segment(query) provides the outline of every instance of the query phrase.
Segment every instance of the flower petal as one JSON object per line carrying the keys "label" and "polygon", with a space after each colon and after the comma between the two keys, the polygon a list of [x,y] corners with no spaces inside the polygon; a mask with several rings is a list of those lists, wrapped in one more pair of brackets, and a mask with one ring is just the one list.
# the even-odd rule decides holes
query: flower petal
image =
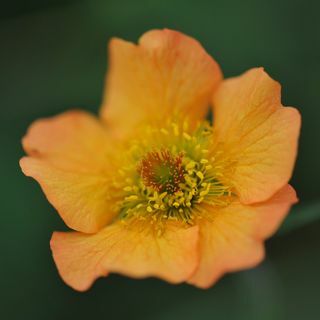
{"label": "flower petal", "polygon": [[287,185],[269,200],[263,203],[252,205],[243,205],[240,203],[234,203],[227,207],[214,213],[212,222],[204,221],[199,225],[200,235],[200,263],[198,269],[188,282],[202,288],[206,288],[210,286],[220,278],[224,273],[253,267],[262,261],[264,257],[264,251],[263,240],[272,235],[277,229],[288,212],[291,205],[297,201],[295,192],[291,186]]}
{"label": "flower petal", "polygon": [[280,99],[280,85],[269,77],[261,68],[253,69],[238,77],[225,80],[221,85],[214,96],[214,112],[215,138],[217,145],[223,152],[224,156],[235,163],[228,179],[233,183],[242,202],[247,203],[259,202],[267,199],[287,183],[291,176],[297,152],[297,145],[300,127],[300,116],[298,111],[294,108],[282,106]]}
{"label": "flower petal", "polygon": [[175,31],[165,29],[149,31],[140,38],[138,45],[118,39],[112,39],[110,43],[110,68],[107,77],[105,93],[101,111],[101,115],[109,125],[121,135],[135,128],[143,120],[149,123],[159,122],[170,116],[175,116],[178,112],[180,116],[188,116],[191,121],[196,121],[204,117],[208,109],[212,93],[222,77],[220,69],[216,62],[209,56],[198,42],[192,38]]}
{"label": "flower petal", "polygon": [[25,175],[33,177],[41,186],[48,199],[57,210],[65,222],[70,228],[84,232],[94,232],[98,230],[113,218],[112,208],[112,199],[110,199],[110,179],[107,171],[112,171],[108,158],[110,140],[103,126],[92,116],[84,112],[73,111],[48,119],[43,119],[35,122],[29,129],[23,140],[23,147],[30,157],[25,157],[19,162]]}
{"label": "flower petal", "polygon": [[195,269],[198,261],[197,252],[198,226],[185,229],[180,229],[176,227],[169,227],[161,237],[157,235],[149,228],[130,228],[120,222],[110,225],[93,236],[75,232],[55,232],[52,237],[51,244],[54,259],[60,274],[66,283],[75,289],[81,291],[87,290],[91,286],[95,279],[113,272],[124,274],[136,278],[154,276],[162,278],[170,282],[175,283],[184,281],[191,276]]}

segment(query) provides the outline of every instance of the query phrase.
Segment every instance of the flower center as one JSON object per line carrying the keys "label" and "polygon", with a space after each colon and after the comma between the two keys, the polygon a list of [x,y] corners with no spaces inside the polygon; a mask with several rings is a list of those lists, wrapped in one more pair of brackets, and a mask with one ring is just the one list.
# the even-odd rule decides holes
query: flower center
{"label": "flower center", "polygon": [[174,157],[168,150],[164,149],[160,151],[155,151],[149,152],[144,156],[140,163],[138,167],[138,171],[140,174],[145,186],[150,187],[154,190],[158,192],[167,192],[168,194],[172,194],[176,192],[180,189],[179,185],[184,181],[184,170],[182,164],[183,154],[181,153]]}
{"label": "flower center", "polygon": [[119,218],[125,223],[131,223],[133,219],[153,224],[157,228],[162,229],[166,222],[170,220],[178,221],[193,226],[195,219],[207,217],[208,213],[207,207],[224,206],[229,205],[232,195],[232,188],[224,183],[224,173],[228,164],[220,160],[219,152],[210,150],[212,139],[212,129],[209,124],[204,123],[191,132],[186,129],[184,125],[180,126],[174,123],[169,123],[164,128],[151,128],[147,127],[137,139],[131,141],[127,151],[122,155],[118,162],[124,161],[119,172],[119,179],[115,181],[115,187],[119,189]]}

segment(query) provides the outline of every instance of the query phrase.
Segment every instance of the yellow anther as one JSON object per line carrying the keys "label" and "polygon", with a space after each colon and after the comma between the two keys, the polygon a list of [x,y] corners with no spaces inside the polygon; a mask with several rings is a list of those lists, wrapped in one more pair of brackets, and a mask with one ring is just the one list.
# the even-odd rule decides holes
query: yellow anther
{"label": "yellow anther", "polygon": [[187,187],[188,186],[184,183],[180,183],[179,185],[180,189],[186,189]]}
{"label": "yellow anther", "polygon": [[205,166],[205,169],[208,170],[212,169],[212,165],[209,165]]}
{"label": "yellow anther", "polygon": [[191,140],[191,137],[188,133],[184,132],[183,131],[183,135],[186,140]]}
{"label": "yellow anther", "polygon": [[128,201],[133,201],[138,199],[138,196],[134,195],[129,196],[125,197],[125,200]]}
{"label": "yellow anther", "polygon": [[159,205],[158,204],[154,204],[154,206],[152,206],[156,209],[159,209]]}
{"label": "yellow anther", "polygon": [[197,184],[193,181],[195,180],[190,177],[191,176],[185,175],[185,180],[188,185],[192,187],[196,185]]}
{"label": "yellow anther", "polygon": [[167,195],[167,192],[164,192],[160,194],[159,199],[163,200],[162,199]]}
{"label": "yellow anther", "polygon": [[194,161],[189,162],[186,166],[186,169],[189,170],[194,168],[196,164]]}
{"label": "yellow anther", "polygon": [[178,136],[179,134],[179,129],[177,125],[173,123],[172,125],[173,129],[173,132],[175,136]]}
{"label": "yellow anther", "polygon": [[204,176],[202,172],[200,171],[199,170],[196,174],[202,181],[204,178]]}
{"label": "yellow anther", "polygon": [[170,134],[169,133],[166,129],[162,128],[160,129],[161,133],[162,133],[166,135]]}
{"label": "yellow anther", "polygon": [[147,206],[147,211],[151,213],[153,210],[151,206]]}
{"label": "yellow anther", "polygon": [[158,197],[156,193],[154,195],[149,197],[149,201],[156,201]]}
{"label": "yellow anther", "polygon": [[128,186],[124,187],[123,190],[127,192],[132,191],[132,187]]}
{"label": "yellow anther", "polygon": [[177,208],[181,205],[177,202],[174,202],[173,205],[173,206]]}
{"label": "yellow anther", "polygon": [[207,159],[201,159],[200,162],[201,164],[205,164],[209,162]]}
{"label": "yellow anther", "polygon": [[202,197],[200,197],[197,202],[200,203],[202,202],[204,198]]}
{"label": "yellow anther", "polygon": [[209,190],[207,189],[200,192],[200,197],[202,197],[208,194]]}

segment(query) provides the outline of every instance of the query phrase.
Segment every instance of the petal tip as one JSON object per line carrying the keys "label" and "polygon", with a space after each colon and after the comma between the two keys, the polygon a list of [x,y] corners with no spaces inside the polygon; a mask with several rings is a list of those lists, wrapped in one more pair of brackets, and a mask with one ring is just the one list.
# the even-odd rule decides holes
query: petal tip
{"label": "petal tip", "polygon": [[22,157],[19,161],[19,165],[21,170],[24,175],[29,177],[30,176],[28,168],[28,164],[29,158],[28,156],[26,156]]}
{"label": "petal tip", "polygon": [[60,276],[66,284],[75,290],[80,292],[84,292],[90,289],[97,278],[102,277],[108,277],[108,270],[99,270],[99,272],[93,270],[93,274],[92,277],[86,277],[79,269],[79,264],[77,264],[77,261],[73,261],[69,258],[75,253],[71,250],[70,252],[68,251],[68,247],[71,243],[71,249],[72,249],[72,241],[69,237],[77,234],[74,232],[59,232],[55,231],[52,235],[50,242],[50,246],[52,253],[53,259],[56,265],[58,272]]}

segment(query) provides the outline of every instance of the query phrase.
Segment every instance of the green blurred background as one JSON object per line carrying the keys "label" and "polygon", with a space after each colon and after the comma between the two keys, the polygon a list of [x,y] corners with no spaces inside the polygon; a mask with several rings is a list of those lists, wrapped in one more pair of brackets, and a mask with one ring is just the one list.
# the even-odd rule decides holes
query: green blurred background
{"label": "green blurred background", "polygon": [[[320,6],[318,1],[272,0],[257,1],[151,0],[134,1],[106,0],[69,1],[57,0],[1,1],[0,22],[0,49],[1,183],[1,220],[0,242],[1,253],[0,274],[1,280],[0,319],[256,319],[320,319],[320,258],[319,254],[320,236],[320,130],[319,126],[320,112],[320,22],[319,18]],[[106,64],[106,45],[111,36],[115,36],[134,41],[148,29],[164,27],[177,29],[197,38],[221,65],[226,77],[236,75],[254,66],[262,66],[283,85],[283,104],[298,106],[303,116],[303,127],[298,161],[292,183],[297,190],[301,201],[294,209],[277,235],[267,242],[267,260],[256,269],[226,276],[213,288],[203,291],[187,285],[172,286],[156,279],[134,280],[114,275],[97,281],[91,290],[85,293],[75,292],[64,284],[58,275],[51,257],[49,239],[53,230],[65,230],[64,225],[34,181],[23,176],[18,166],[18,160],[23,155],[20,140],[30,123],[39,117],[50,116],[74,107],[96,112],[100,103]]]}

